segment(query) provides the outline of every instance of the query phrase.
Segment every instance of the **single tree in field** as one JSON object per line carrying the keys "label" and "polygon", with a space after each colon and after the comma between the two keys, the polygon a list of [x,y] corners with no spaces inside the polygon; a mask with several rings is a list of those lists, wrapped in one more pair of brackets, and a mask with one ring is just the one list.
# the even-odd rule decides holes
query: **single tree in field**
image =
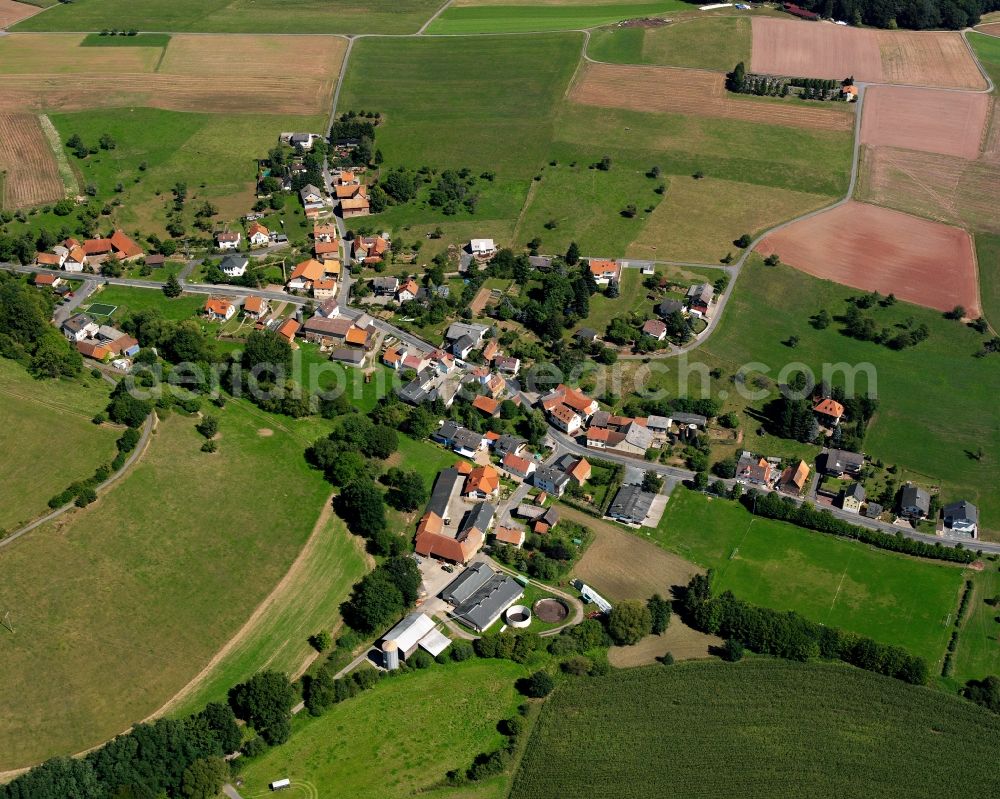
{"label": "single tree in field", "polygon": [[163,287],[163,292],[166,297],[171,298],[177,298],[182,292],[182,288],[176,275],[172,273],[168,278]]}
{"label": "single tree in field", "polygon": [[653,620],[649,608],[637,601],[627,600],[618,603],[612,609],[608,616],[608,632],[614,642],[619,645],[633,645],[651,632]]}

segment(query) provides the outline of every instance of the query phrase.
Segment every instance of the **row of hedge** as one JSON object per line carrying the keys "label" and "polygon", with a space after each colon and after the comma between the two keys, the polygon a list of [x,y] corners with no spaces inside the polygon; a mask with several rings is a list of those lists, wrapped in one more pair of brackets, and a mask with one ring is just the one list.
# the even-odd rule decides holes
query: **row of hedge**
{"label": "row of hedge", "polygon": [[942,677],[949,677],[953,669],[953,655],[957,648],[961,626],[969,607],[974,586],[972,580],[966,580],[963,593],[955,619],[952,633],[950,637],[942,668]]}
{"label": "row of hedge", "polygon": [[793,611],[782,612],[757,606],[737,598],[729,591],[713,597],[710,573],[692,578],[686,589],[683,604],[687,623],[700,631],[740,642],[752,651],[804,662],[813,659],[841,660],[857,667],[917,685],[927,684],[928,674],[926,662],[900,647],[883,644],[872,639],[813,622]]}
{"label": "row of hedge", "polygon": [[743,505],[753,514],[764,517],[788,522],[816,531],[854,539],[878,548],[915,556],[961,563],[969,563],[976,559],[976,553],[961,546],[946,547],[938,543],[931,544],[905,537],[902,533],[892,534],[853,524],[832,515],[829,511],[817,509],[809,503],[799,504],[789,497],[782,497],[773,492],[763,493],[753,490],[742,496]]}
{"label": "row of hedge", "polygon": [[121,470],[127,461],[128,453],[135,449],[141,437],[140,430],[133,428],[127,428],[116,442],[118,453],[109,465],[102,465],[97,468],[92,476],[86,480],[74,482],[63,491],[50,499],[48,504],[51,509],[60,508],[73,502],[79,507],[84,507],[97,499],[96,488],[108,480],[115,473]]}

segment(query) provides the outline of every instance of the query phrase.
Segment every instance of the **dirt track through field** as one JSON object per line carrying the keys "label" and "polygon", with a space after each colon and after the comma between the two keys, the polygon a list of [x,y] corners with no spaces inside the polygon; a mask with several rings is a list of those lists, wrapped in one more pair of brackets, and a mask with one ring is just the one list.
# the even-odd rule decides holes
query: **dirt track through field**
{"label": "dirt track through field", "polygon": [[702,71],[669,67],[616,65],[600,63],[587,63],[569,93],[570,100],[586,105],[642,111],[678,113],[808,129],[847,131],[853,127],[853,114],[843,106],[830,108],[799,104],[795,101],[760,100],[735,96],[725,92],[724,75]]}
{"label": "dirt track through field", "polygon": [[866,94],[861,130],[861,143],[868,145],[898,147],[972,159],[978,157],[992,100],[989,95],[979,93],[944,91],[931,89],[877,86],[869,88]]}
{"label": "dirt track through field", "polygon": [[782,261],[808,274],[867,291],[878,291],[884,295],[892,293],[899,299],[943,311],[962,305],[973,318],[981,313],[975,256],[971,238],[965,230],[872,205],[851,201],[831,210],[792,224],[766,237],[756,250],[763,255],[778,254]]}
{"label": "dirt track through field", "polygon": [[861,82],[879,83],[884,82],[950,88],[983,89],[987,86],[959,33],[874,30],[767,17],[755,17],[752,22],[752,47],[751,70],[760,73],[841,80],[850,76]]}
{"label": "dirt track through field", "polygon": [[54,154],[36,116],[29,114],[16,114],[0,113],[0,172],[4,172],[2,208],[21,208],[62,199],[66,194]]}

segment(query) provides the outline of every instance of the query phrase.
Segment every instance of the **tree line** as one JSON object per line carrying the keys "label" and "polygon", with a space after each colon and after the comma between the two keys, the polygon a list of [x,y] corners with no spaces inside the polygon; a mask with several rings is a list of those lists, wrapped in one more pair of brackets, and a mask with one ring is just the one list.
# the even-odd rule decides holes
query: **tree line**
{"label": "tree line", "polygon": [[1000,9],[1000,4],[995,0],[801,0],[797,4],[824,17],[847,21],[856,26],[864,25],[882,28],[900,28],[920,30],[938,28],[957,30],[978,24],[982,14]]}
{"label": "tree line", "polygon": [[42,291],[28,286],[24,280],[5,272],[0,272],[0,355],[20,363],[35,377],[70,377],[78,375],[82,368],[82,355],[49,323],[55,304],[54,295],[49,291]]}
{"label": "tree line", "polygon": [[736,641],[755,652],[803,662],[813,659],[840,660],[855,666],[917,685],[925,685],[929,676],[924,659],[912,655],[901,647],[888,645],[832,627],[812,622],[794,611],[782,612],[758,606],[737,598],[729,590],[717,596],[713,595],[711,570],[707,575],[695,575],[685,588],[682,604],[686,622],[700,631]]}

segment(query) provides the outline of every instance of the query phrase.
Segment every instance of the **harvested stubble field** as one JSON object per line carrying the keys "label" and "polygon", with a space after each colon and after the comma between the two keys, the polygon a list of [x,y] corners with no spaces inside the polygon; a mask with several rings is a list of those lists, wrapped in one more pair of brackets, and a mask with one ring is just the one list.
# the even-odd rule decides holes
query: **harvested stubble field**
{"label": "harvested stubble field", "polygon": [[756,16],[752,23],[753,36],[751,66],[754,72],[793,76],[840,79],[850,76],[861,82],[884,82],[952,88],[983,89],[986,84],[960,34],[955,32],[883,31]]}
{"label": "harvested stubble field", "polygon": [[670,112],[709,117],[740,120],[805,129],[843,131],[852,129],[853,115],[847,108],[816,107],[793,101],[766,101],[747,98],[736,99],[725,91],[723,75],[719,74],[673,67],[639,66],[588,63],[569,93],[570,100],[586,105],[652,112]]}
{"label": "harvested stubble field", "polygon": [[22,2],[15,2],[15,0],[0,0],[0,29],[4,29],[41,11],[41,7]]}
{"label": "harvested stubble field", "polygon": [[1000,103],[994,99],[991,114],[983,144],[982,153],[983,158],[992,162],[1000,162]]}
{"label": "harvested stubble field", "polygon": [[851,201],[831,210],[797,222],[767,236],[757,250],[762,255],[778,254],[784,262],[808,274],[867,291],[878,291],[883,294],[894,293],[897,298],[943,311],[962,305],[972,317],[979,316],[980,307],[975,256],[970,235],[961,229],[872,205]]}
{"label": "harvested stubble field", "polygon": [[970,228],[974,230],[1000,233],[1000,219],[997,214],[1000,203],[1000,164],[983,159],[973,160],[889,147],[865,147],[857,195],[858,199],[946,223]]}
{"label": "harvested stubble field", "polygon": [[30,114],[16,114],[0,113],[0,173],[4,173],[3,194],[0,198],[0,208],[22,208],[60,199],[66,194],[54,154],[37,117]]}
{"label": "harvested stubble field", "polygon": [[990,110],[991,98],[987,94],[915,88],[880,87],[870,87],[865,96],[861,127],[861,143],[869,145],[898,147],[972,159],[978,156]]}
{"label": "harvested stubble field", "polygon": [[991,22],[986,24],[982,24],[975,27],[975,30],[982,33],[996,37],[1000,37],[1000,22]]}
{"label": "harvested stubble field", "polygon": [[606,677],[566,680],[545,702],[509,795],[513,799],[583,796],[623,799],[672,796],[710,798],[739,796],[754,799],[813,796],[848,796],[858,799],[930,797],[946,793],[980,797],[997,795],[996,755],[1000,718],[962,699],[837,664],[785,662],[754,657],[737,664],[691,663],[614,672]]}
{"label": "harvested stubble field", "polygon": [[[32,52],[0,76],[0,110],[91,110],[96,107],[142,106],[181,111],[211,110],[216,113],[258,113],[263,107],[271,114],[325,114],[346,49],[345,40],[335,37],[288,36],[173,36],[165,51],[152,47],[78,48],[80,36],[13,35],[0,42],[0,60],[6,62]],[[53,61],[46,61],[39,53],[52,53]]]}

